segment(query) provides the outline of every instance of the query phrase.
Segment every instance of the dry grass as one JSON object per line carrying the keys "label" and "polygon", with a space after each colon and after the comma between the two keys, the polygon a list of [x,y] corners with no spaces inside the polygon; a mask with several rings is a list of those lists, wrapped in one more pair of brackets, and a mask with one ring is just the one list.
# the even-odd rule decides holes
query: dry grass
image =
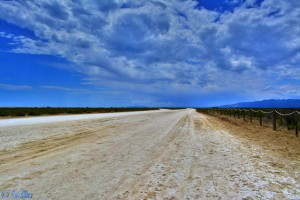
{"label": "dry grass", "polygon": [[294,130],[287,130],[283,128],[279,128],[279,130],[274,131],[271,124],[263,124],[263,126],[259,126],[259,122],[255,121],[251,124],[250,121],[243,121],[243,119],[239,119],[231,117],[215,115],[213,116],[208,116],[210,120],[215,122],[217,128],[221,128],[227,131],[238,139],[242,140],[245,145],[257,145],[263,148],[268,153],[267,157],[273,162],[273,165],[276,165],[282,168],[288,169],[293,177],[300,183],[299,165],[300,161],[300,139],[295,136]]}

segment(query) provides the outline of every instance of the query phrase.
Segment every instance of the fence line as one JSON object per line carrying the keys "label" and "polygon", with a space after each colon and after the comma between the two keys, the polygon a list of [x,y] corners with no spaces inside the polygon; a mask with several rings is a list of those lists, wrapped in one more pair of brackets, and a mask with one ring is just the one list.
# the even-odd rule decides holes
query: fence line
{"label": "fence line", "polygon": [[281,113],[278,111],[274,109],[274,110],[268,112],[261,110],[245,109],[225,108],[216,108],[212,109],[209,109],[209,113],[210,111],[214,112],[215,111],[222,115],[227,115],[236,117],[240,118],[242,114],[244,121],[246,121],[246,116],[249,116],[252,124],[253,114],[258,114],[260,126],[262,126],[262,120],[265,114],[272,115],[271,119],[272,117],[273,130],[276,130],[277,124],[277,120],[279,115],[281,122],[281,126],[282,124],[282,117],[289,117],[289,116],[293,117],[293,120],[295,128],[295,134],[298,138],[299,126],[300,112],[296,110],[290,113]]}

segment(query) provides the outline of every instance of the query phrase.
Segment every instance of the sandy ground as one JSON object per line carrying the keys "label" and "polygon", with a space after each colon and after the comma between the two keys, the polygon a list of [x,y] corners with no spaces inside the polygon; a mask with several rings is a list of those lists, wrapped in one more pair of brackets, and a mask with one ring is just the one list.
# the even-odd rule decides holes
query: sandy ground
{"label": "sandy ground", "polygon": [[300,143],[291,132],[283,131],[273,132],[270,128],[247,124],[239,120],[215,117],[197,113],[193,109],[157,112],[152,112],[136,115],[119,116],[107,118],[35,124],[18,126],[0,127],[0,191],[25,190],[32,192],[34,199],[300,199]]}

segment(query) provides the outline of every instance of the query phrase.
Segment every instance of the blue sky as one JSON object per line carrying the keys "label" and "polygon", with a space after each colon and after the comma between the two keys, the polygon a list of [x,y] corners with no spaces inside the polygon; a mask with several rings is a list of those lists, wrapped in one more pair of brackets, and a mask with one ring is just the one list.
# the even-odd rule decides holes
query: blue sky
{"label": "blue sky", "polygon": [[300,0],[142,0],[103,0],[99,1],[77,0],[0,0],[0,106],[141,106],[176,106],[189,107],[210,106],[267,99],[275,99],[300,98]]}

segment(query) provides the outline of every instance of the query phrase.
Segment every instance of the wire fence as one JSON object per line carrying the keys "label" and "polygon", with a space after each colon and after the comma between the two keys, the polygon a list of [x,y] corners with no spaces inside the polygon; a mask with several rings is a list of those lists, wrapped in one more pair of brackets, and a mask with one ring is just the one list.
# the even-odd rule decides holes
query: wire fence
{"label": "wire fence", "polygon": [[[205,109],[206,113],[211,114],[217,114],[229,116],[236,118],[243,118],[243,120],[249,119],[252,124],[253,120],[254,119],[258,119],[260,126],[264,125],[263,124],[264,118],[267,123],[271,121],[274,130],[278,129],[278,125],[281,126],[286,126],[289,130],[291,129],[295,129],[295,136],[298,137],[299,129],[300,112],[297,110],[287,113],[282,113],[277,110],[274,109],[270,111],[267,111],[255,109],[248,109],[228,108],[214,108],[210,109]],[[200,113],[204,111],[203,109],[199,109]]]}

